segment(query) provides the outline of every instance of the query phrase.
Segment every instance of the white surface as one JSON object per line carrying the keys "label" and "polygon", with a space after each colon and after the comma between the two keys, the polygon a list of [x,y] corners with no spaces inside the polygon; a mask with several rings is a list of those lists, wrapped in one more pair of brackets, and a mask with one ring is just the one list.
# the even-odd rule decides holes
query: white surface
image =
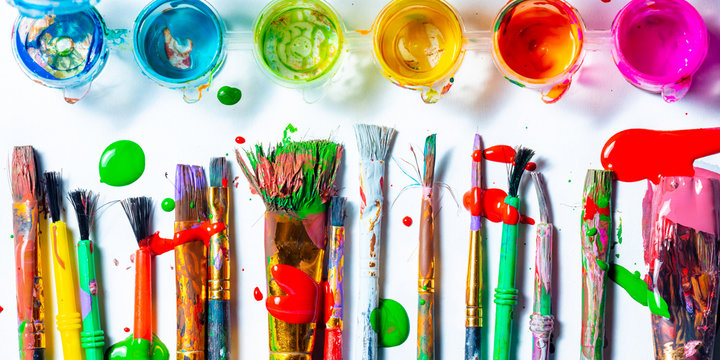
{"label": "white surface", "polygon": [[[392,154],[396,159],[411,159],[409,144],[420,150],[425,136],[438,131],[437,180],[450,185],[459,201],[468,187],[472,134],[479,131],[486,145],[522,144],[538,151],[536,159],[547,180],[556,228],[555,270],[556,359],[573,359],[579,356],[580,320],[580,284],[579,207],[586,168],[600,168],[599,153],[605,141],[614,133],[630,126],[669,129],[717,126],[720,107],[720,4],[715,0],[694,1],[705,18],[711,33],[711,53],[688,96],[677,104],[665,104],[659,96],[642,92],[626,83],[614,67],[609,50],[589,54],[569,93],[556,105],[543,105],[538,93],[512,86],[495,69],[488,53],[467,53],[450,94],[437,105],[423,105],[418,93],[395,87],[382,77],[368,52],[350,55],[331,94],[312,106],[303,102],[301,93],[278,87],[262,75],[249,52],[231,52],[224,67],[201,102],[186,106],[178,92],[158,87],[142,76],[129,51],[114,52],[87,98],[75,105],[65,104],[59,91],[45,88],[25,78],[10,53],[9,36],[0,37],[0,74],[5,86],[0,92],[0,143],[7,154],[13,145],[33,144],[42,157],[44,170],[62,170],[67,189],[85,187],[100,192],[102,202],[142,195],[152,196],[156,202],[155,228],[169,237],[174,215],[160,210],[160,200],[172,196],[175,163],[207,165],[210,157],[233,153],[235,136],[244,136],[249,143],[279,141],[289,121],[299,129],[293,139],[330,137],[347,145],[340,179],[341,194],[350,197],[348,245],[346,256],[346,345],[354,333],[354,307],[358,202],[358,155],[351,125],[362,121],[395,126],[399,131]],[[243,179],[233,193],[233,289],[234,309],[233,358],[262,359],[267,357],[266,314],[265,305],[252,299],[255,286],[264,289],[262,202],[250,193]],[[465,281],[469,217],[444,190],[437,225],[437,353],[439,359],[462,359]],[[412,359],[415,355],[417,249],[420,190],[406,190],[386,214],[388,227],[384,241],[382,296],[400,301],[411,317],[411,337],[401,346],[383,351],[386,359]],[[96,224],[108,344],[125,338],[124,327],[132,328],[134,272],[129,257],[136,245],[124,214],[117,204],[103,210]],[[649,313],[615,288],[609,292],[607,315],[608,359],[648,359],[652,357]],[[0,223],[6,234],[0,250],[0,328],[0,346],[11,359],[17,346],[9,184],[0,186]],[[118,139],[133,139],[146,150],[147,166],[143,178],[126,188],[112,188],[98,182],[97,163],[104,146]],[[645,183],[622,184],[617,187],[616,219],[622,218],[624,243],[617,248],[619,264],[644,271],[640,233],[641,202]],[[518,286],[521,290],[513,338],[517,359],[530,359],[531,335],[527,329],[532,299],[534,227],[525,227],[521,234],[518,265]],[[171,254],[157,258],[155,276],[156,332],[172,351],[175,346],[175,309],[173,258]],[[248,30],[265,1],[257,0],[236,1],[218,0],[214,3],[231,30]],[[383,5],[383,0],[332,1],[350,29],[367,29]],[[453,1],[469,30],[487,30],[504,1]],[[138,0],[103,0],[99,7],[110,28],[129,27],[146,2]],[[576,4],[590,29],[606,29],[624,1],[584,0]],[[496,284],[501,226],[488,223],[485,238],[490,283],[484,289],[490,295]],[[221,85],[233,85],[243,90],[243,100],[234,107],[222,106],[213,96]],[[392,162],[387,177],[388,199],[395,199],[402,188],[412,182]],[[487,164],[487,185],[507,189],[506,170],[501,164]],[[537,219],[536,197],[526,176],[522,190],[525,211]],[[13,8],[0,4],[0,28],[8,36],[16,16]],[[51,273],[46,272],[46,307],[55,312]],[[61,359],[58,334],[48,330],[49,347],[54,349],[52,359]],[[494,307],[488,302],[485,331],[492,332]],[[68,209],[65,220],[76,235],[75,213]],[[402,225],[403,216],[412,216],[416,224],[408,228]],[[47,314],[47,329],[54,329],[53,313]],[[232,175],[241,175],[237,164],[232,161]],[[354,349],[347,349],[348,358],[356,358]],[[719,157],[704,160],[718,166]],[[482,345],[489,354],[491,342]]]}

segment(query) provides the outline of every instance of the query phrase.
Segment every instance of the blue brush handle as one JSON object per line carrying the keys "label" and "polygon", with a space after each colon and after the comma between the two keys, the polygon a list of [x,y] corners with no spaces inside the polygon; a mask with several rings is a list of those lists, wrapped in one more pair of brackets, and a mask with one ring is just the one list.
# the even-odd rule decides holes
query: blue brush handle
{"label": "blue brush handle", "polygon": [[229,300],[208,299],[208,317],[207,340],[207,360],[225,360],[230,359],[230,331],[229,326],[230,304]]}
{"label": "blue brush handle", "polygon": [[481,356],[481,339],[482,327],[465,327],[465,360],[480,360]]}

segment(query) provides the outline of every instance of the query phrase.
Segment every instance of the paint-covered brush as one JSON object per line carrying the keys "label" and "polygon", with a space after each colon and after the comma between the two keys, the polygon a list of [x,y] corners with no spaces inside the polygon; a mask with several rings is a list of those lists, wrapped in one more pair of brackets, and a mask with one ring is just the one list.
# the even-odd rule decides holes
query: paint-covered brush
{"label": "paint-covered brush", "polygon": [[18,323],[18,333],[20,356],[20,360],[41,360],[45,358],[45,340],[43,279],[41,268],[41,245],[38,240],[39,222],[39,202],[38,173],[34,149],[30,146],[20,146],[13,149],[11,164],[11,179],[14,249],[16,273],[16,288]]}
{"label": "paint-covered brush", "polygon": [[[483,255],[481,227],[481,214],[471,212],[470,233],[466,288],[465,346],[465,360],[481,360],[481,339],[483,323],[482,298],[483,285],[482,278]],[[473,158],[471,168],[471,194],[479,198],[483,192],[482,161],[483,143],[479,134],[475,134],[473,148]]]}
{"label": "paint-covered brush", "polygon": [[[177,358],[185,360],[205,360],[206,339],[207,261],[207,247],[202,242],[189,242],[175,247],[175,261],[177,304]],[[175,222],[174,229],[176,233],[197,227],[201,222],[208,220],[207,184],[203,168],[199,166],[183,165],[179,164],[176,168],[175,185]]]}
{"label": "paint-covered brush", "polygon": [[70,257],[70,240],[67,235],[67,228],[65,222],[61,220],[62,198],[61,174],[57,172],[45,172],[44,175],[48,207],[52,221],[50,228],[50,237],[52,245],[53,265],[58,313],[56,319],[57,328],[60,333],[64,359],[81,359],[82,351],[80,340],[80,330],[82,325],[81,316],[77,304],[78,289],[76,285],[76,270],[73,265],[73,261]]}
{"label": "paint-covered brush", "polygon": [[83,317],[83,330],[81,334],[81,344],[85,351],[85,360],[103,360],[105,339],[100,320],[100,312],[98,296],[99,286],[96,275],[96,268],[94,251],[97,247],[90,238],[90,231],[94,222],[94,218],[98,199],[98,195],[86,190],[77,190],[70,193],[68,197],[76,213],[80,237],[77,245],[81,310]]}
{"label": "paint-covered brush", "polygon": [[614,175],[612,171],[589,169],[585,179],[582,203],[583,207],[581,221],[582,271],[582,316],[581,339],[581,359],[598,360],[603,360],[605,306],[607,271],[600,266],[599,261],[607,263],[609,259],[613,233],[611,204],[612,196],[613,179]]}
{"label": "paint-covered brush", "polygon": [[552,262],[553,228],[547,192],[545,182],[541,173],[532,170],[531,174],[536,189],[539,206],[540,220],[536,225],[537,233],[536,240],[534,294],[533,311],[530,321],[530,330],[533,335],[533,353],[532,360],[548,360],[550,355],[550,338],[553,330],[554,322],[551,305],[552,295]]}
{"label": "paint-covered brush", "polygon": [[384,177],[386,169],[386,158],[395,135],[397,131],[392,128],[363,124],[355,125],[355,131],[360,157],[360,194],[361,198],[360,211],[360,235],[358,239],[360,246],[360,267],[358,305],[360,312],[355,347],[356,351],[361,351],[361,360],[376,360],[378,356],[378,333],[373,329],[371,317],[372,312],[379,306],[378,280],[380,269],[379,255],[382,244],[381,230],[382,226],[384,205]]}
{"label": "paint-covered brush", "polygon": [[436,134],[426,137],[424,152],[424,173],[422,185],[423,191],[421,205],[419,243],[418,257],[419,261],[418,294],[418,317],[417,360],[433,360],[435,355],[434,332],[434,272],[435,268],[434,243],[433,189],[435,165]]}
{"label": "paint-covered brush", "polygon": [[209,360],[223,360],[230,359],[230,274],[230,253],[229,230],[227,224],[229,224],[230,202],[228,183],[228,166],[225,157],[217,157],[211,159],[209,170],[210,184],[208,202],[210,216],[213,221],[225,224],[225,230],[213,236],[210,242],[208,268],[208,281],[207,356]]}
{"label": "paint-covered brush", "polygon": [[[344,293],[343,289],[344,275],[344,254],[345,230],[344,226],[346,198],[342,197],[332,196],[330,206],[330,240],[328,244],[328,263],[327,300],[333,300],[330,304],[326,303],[325,307],[328,312],[325,317],[325,329],[324,360],[343,360],[343,344],[342,340],[344,323],[343,312]],[[329,295],[333,295],[331,299]]]}
{"label": "paint-covered brush", "polygon": [[511,332],[513,309],[517,301],[518,289],[515,288],[518,231],[520,219],[519,207],[520,201],[518,194],[521,179],[527,165],[534,154],[533,150],[521,147],[516,152],[513,163],[510,168],[509,175],[509,184],[508,195],[502,205],[504,209],[503,214],[503,222],[498,284],[495,290],[494,301],[496,308],[493,354],[493,360],[508,360],[511,342]]}

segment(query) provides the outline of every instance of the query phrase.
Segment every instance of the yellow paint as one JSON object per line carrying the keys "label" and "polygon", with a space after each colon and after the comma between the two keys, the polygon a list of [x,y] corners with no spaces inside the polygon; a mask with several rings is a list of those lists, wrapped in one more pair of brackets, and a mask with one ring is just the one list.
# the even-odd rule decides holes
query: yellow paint
{"label": "yellow paint", "polygon": [[79,311],[77,297],[78,291],[75,280],[76,273],[73,262],[70,258],[70,253],[69,240],[67,236],[66,224],[61,221],[51,223],[50,232],[52,247],[54,275],[56,291],[58,312],[56,319],[56,324],[61,336],[61,340],[64,359],[82,359],[82,350],[80,341],[81,323],[81,315]]}

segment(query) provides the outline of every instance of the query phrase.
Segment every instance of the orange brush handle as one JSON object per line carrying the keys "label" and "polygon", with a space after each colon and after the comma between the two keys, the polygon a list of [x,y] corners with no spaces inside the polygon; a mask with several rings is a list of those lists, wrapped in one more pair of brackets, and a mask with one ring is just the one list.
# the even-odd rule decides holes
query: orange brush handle
{"label": "orange brush handle", "polygon": [[152,313],[153,309],[152,304],[152,278],[151,253],[150,248],[144,247],[136,251],[136,257],[135,297],[134,339],[142,339],[152,341]]}

